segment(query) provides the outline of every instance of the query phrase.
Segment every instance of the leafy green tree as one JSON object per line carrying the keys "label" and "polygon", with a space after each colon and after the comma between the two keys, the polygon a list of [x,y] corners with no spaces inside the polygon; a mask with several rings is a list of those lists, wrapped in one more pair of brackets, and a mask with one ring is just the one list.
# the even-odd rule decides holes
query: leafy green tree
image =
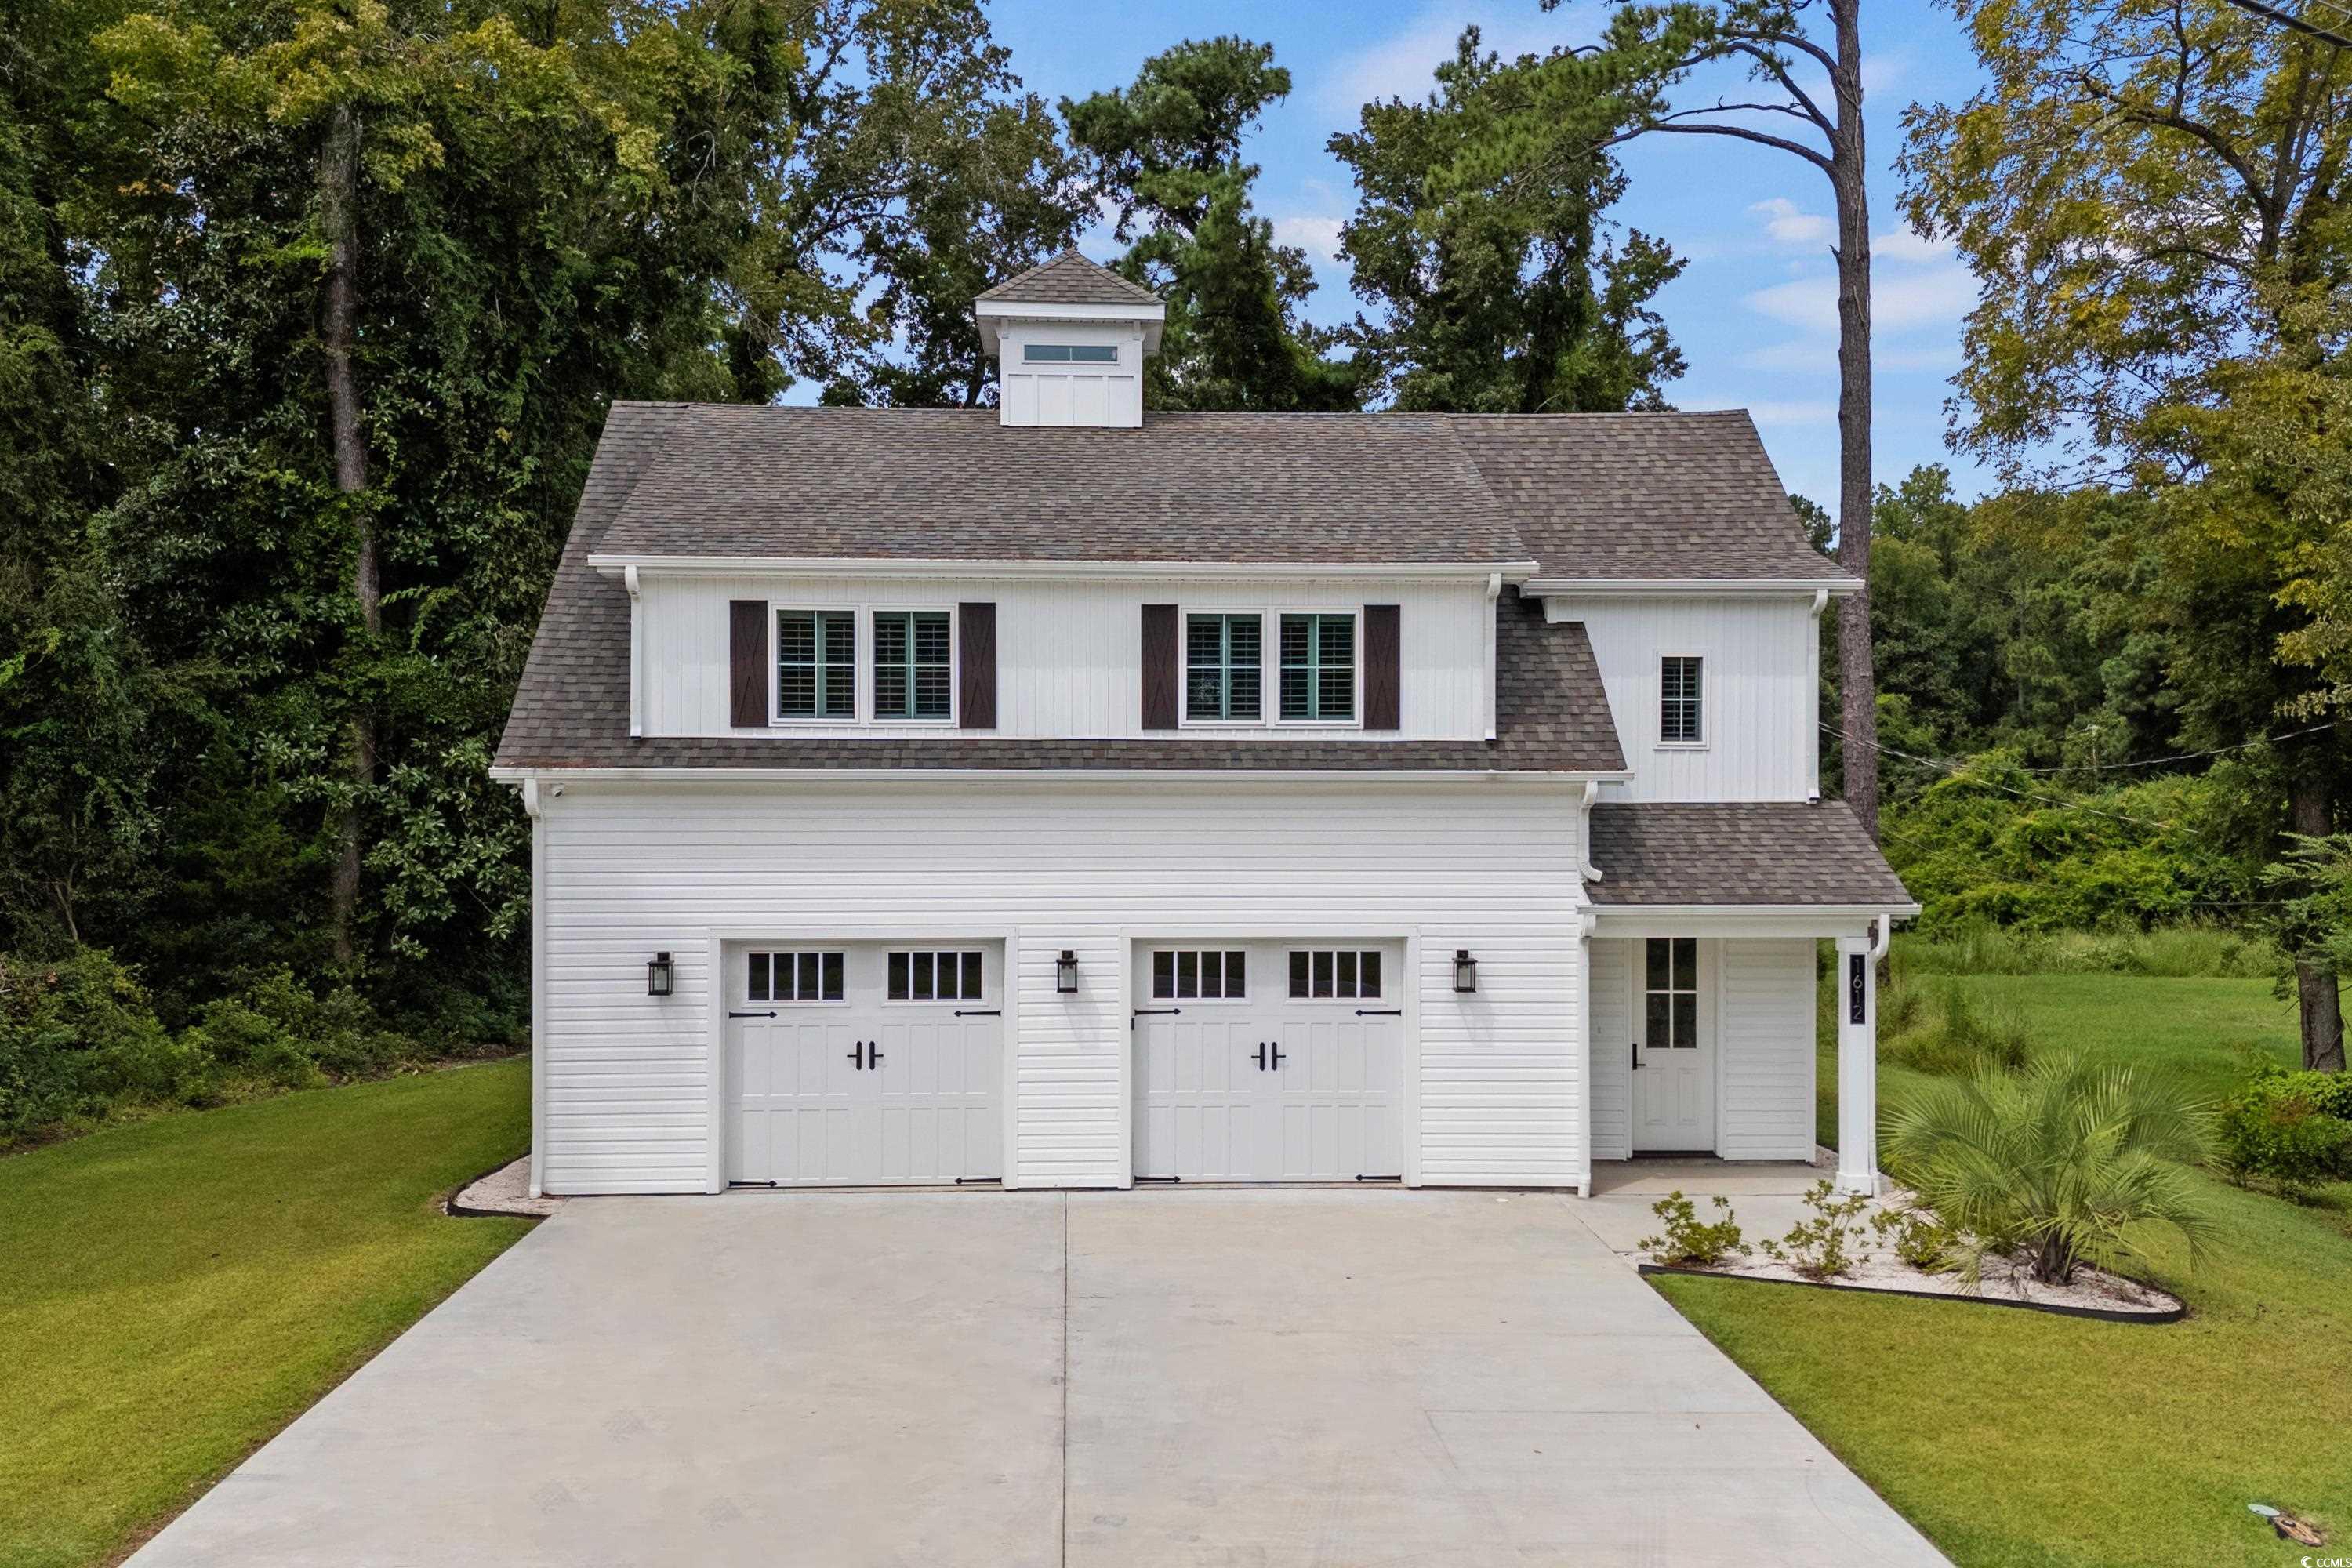
{"label": "leafy green tree", "polygon": [[[1919,107],[1906,116],[1906,203],[1916,226],[1950,237],[1987,285],[1966,331],[1958,441],[2018,474],[2055,471],[2126,481],[2150,500],[2133,595],[2142,626],[2167,647],[2185,745],[2199,750],[2276,736],[2294,830],[2314,838],[2334,830],[2347,754],[2336,737],[2296,733],[2338,708],[2352,670],[2329,607],[2352,595],[2336,536],[2347,466],[2338,413],[2352,321],[2340,304],[2352,260],[2343,195],[2352,137],[2352,61],[2326,43],[2210,0],[2153,9],[2116,0],[2072,0],[2032,13],[1967,0],[1958,7],[1988,79],[1964,103]],[[2296,965],[2306,1061],[2341,1060],[2343,1024],[2336,980],[2318,954],[2303,953]]]}
{"label": "leafy green tree", "polygon": [[[762,5],[432,7],[301,0],[257,18],[200,8],[127,16],[94,40],[111,86],[102,136],[134,175],[79,192],[114,386],[132,390],[156,454],[151,472],[102,518],[96,535],[148,646],[167,667],[204,672],[225,712],[210,741],[239,752],[236,773],[293,818],[290,850],[272,869],[281,931],[322,924],[340,964],[441,948],[454,970],[499,962],[520,898],[510,874],[470,877],[465,900],[405,900],[396,874],[363,900],[362,871],[398,846],[423,846],[454,868],[516,862],[526,841],[520,815],[481,772],[482,746],[500,723],[608,394],[728,393],[721,298],[763,188],[760,145],[783,120],[785,68],[797,57],[779,11]],[[438,833],[419,831],[418,809],[439,815]],[[422,768],[435,784],[386,785]]]}
{"label": "leafy green tree", "polygon": [[1480,94],[1507,95],[1523,77],[1507,74],[1475,26],[1463,32],[1454,58],[1437,68],[1438,91],[1425,103],[1390,100],[1363,107],[1360,130],[1333,136],[1328,149],[1353,170],[1360,192],[1358,211],[1341,233],[1357,294],[1381,310],[1377,321],[1360,316],[1353,333],[1379,384],[1399,408],[1523,414],[1664,408],[1664,385],[1682,374],[1685,362],[1649,302],[1683,268],[1662,243],[1634,231],[1618,247],[1600,237],[1601,215],[1624,190],[1624,177],[1603,152],[1548,182],[1433,199],[1430,178],[1462,156],[1469,126],[1464,107]]}
{"label": "leafy green tree", "polygon": [[1228,37],[1183,43],[1145,60],[1133,85],[1061,103],[1072,142],[1085,160],[1093,193],[1117,210],[1115,233],[1130,248],[1118,265],[1123,274],[1159,291],[1168,305],[1161,348],[1148,368],[1145,395],[1151,406],[1171,409],[1329,410],[1360,406],[1361,372],[1353,362],[1327,358],[1334,335],[1307,327],[1297,315],[1314,285],[1305,253],[1276,243],[1271,224],[1252,206],[1251,187],[1260,170],[1241,158],[1241,142],[1266,106],[1288,96],[1290,74],[1274,64],[1272,47]]}
{"label": "leafy green tree", "polygon": [[[1499,73],[1473,101],[1465,150],[1438,184],[1446,194],[1542,188],[1584,167],[1599,152],[1642,135],[1685,135],[1732,139],[1795,157],[1826,178],[1835,208],[1840,432],[1839,561],[1853,576],[1870,582],[1872,495],[1870,308],[1871,242],[1864,130],[1860,0],[1671,0],[1615,5],[1599,45],[1559,48]],[[1867,591],[1839,600],[1843,794],[1865,830],[1877,837],[1879,755]],[[1673,94],[1694,79],[1726,67],[1741,68],[1760,89],[1755,99],[1673,107]]]}

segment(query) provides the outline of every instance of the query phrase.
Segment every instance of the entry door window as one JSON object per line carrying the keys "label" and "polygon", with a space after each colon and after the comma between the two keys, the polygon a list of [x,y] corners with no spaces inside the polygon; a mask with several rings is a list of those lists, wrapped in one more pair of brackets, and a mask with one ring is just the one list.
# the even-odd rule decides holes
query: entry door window
{"label": "entry door window", "polygon": [[1645,1017],[1645,1043],[1648,1048],[1696,1049],[1698,1043],[1697,950],[1696,938],[1652,938],[1646,940]]}

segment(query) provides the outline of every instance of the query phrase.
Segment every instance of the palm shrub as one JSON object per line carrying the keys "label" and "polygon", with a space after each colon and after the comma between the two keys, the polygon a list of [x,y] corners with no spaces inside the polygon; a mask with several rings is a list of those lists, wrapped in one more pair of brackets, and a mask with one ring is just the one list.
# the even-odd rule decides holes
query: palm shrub
{"label": "palm shrub", "polygon": [[1988,1069],[1965,1079],[1926,1082],[1890,1112],[1885,1132],[1887,1163],[1964,1241],[1954,1250],[1963,1280],[1976,1284],[1987,1251],[2012,1255],[2042,1282],[2064,1285],[2083,1262],[2108,1268],[2145,1258],[2137,1239],[2148,1226],[2168,1230],[2186,1242],[2193,1267],[2217,1232],[2217,1224],[2185,1163],[2203,1160],[2210,1145],[2210,1117],[2168,1084],[2130,1064],[2095,1064],[2077,1057],[2053,1057],[2013,1073]]}

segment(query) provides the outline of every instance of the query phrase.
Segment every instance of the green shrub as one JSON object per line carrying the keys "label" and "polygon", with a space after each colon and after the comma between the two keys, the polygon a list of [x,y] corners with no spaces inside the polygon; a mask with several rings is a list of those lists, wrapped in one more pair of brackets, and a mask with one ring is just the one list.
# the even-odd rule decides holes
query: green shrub
{"label": "green shrub", "polygon": [[1850,1243],[1872,1201],[1862,1194],[1835,1198],[1832,1183],[1825,1179],[1817,1182],[1804,1195],[1805,1205],[1814,1211],[1811,1218],[1798,1222],[1780,1241],[1765,1240],[1758,1245],[1766,1255],[1790,1267],[1805,1278],[1818,1281],[1849,1274],[1859,1258]]}
{"label": "green shrub", "polygon": [[2108,1268],[2140,1256],[2137,1242],[2150,1226],[2168,1229],[2187,1243],[2192,1264],[2201,1258],[2217,1223],[2184,1163],[2201,1162],[2211,1147],[2210,1119],[2170,1086],[2137,1068],[2063,1058],[2036,1062],[2021,1073],[1983,1072],[1963,1080],[1937,1080],[1916,1087],[1887,1117],[1885,1153],[1890,1170],[1964,1238],[1957,1256],[1964,1279],[1975,1283],[1987,1252],[2017,1253],[2032,1273],[2049,1283],[2065,1284],[2082,1261]]}
{"label": "green shrub", "polygon": [[1882,1049],[1889,1058],[1916,1070],[1939,1076],[1965,1076],[1987,1069],[2015,1071],[2024,1067],[2032,1055],[2032,1035],[2022,1015],[2011,1005],[1986,1003],[1958,983],[1948,981],[1929,991],[1915,984],[1889,988],[1897,1005],[1881,1010]]}
{"label": "green shrub", "polygon": [[2289,1195],[2299,1196],[2313,1186],[2352,1173],[2352,1079],[2341,1073],[2288,1072],[2273,1066],[2263,1070],[2223,1103],[2220,1118],[2221,1160],[2232,1177],[2242,1183],[2259,1180]]}
{"label": "green shrub", "polygon": [[1896,1257],[1908,1265],[1927,1272],[1942,1272],[1956,1266],[1955,1259],[1963,1238],[1930,1210],[1915,1205],[1880,1211],[1870,1218],[1871,1228],[1883,1239],[1890,1241]]}
{"label": "green shrub", "polygon": [[60,961],[42,963],[12,956],[0,957],[0,1138],[14,1138],[40,1127],[91,1114],[114,1100],[171,1098],[201,1087],[204,1063],[179,1047],[163,1027],[134,975],[102,951],[83,949]]}
{"label": "green shrub", "polygon": [[1694,1204],[1677,1189],[1651,1206],[1664,1223],[1664,1235],[1643,1237],[1638,1245],[1659,1265],[1713,1267],[1734,1253],[1744,1254],[1749,1252],[1727,1198],[1717,1194],[1710,1200],[1723,1216],[1715,1222],[1699,1222]]}

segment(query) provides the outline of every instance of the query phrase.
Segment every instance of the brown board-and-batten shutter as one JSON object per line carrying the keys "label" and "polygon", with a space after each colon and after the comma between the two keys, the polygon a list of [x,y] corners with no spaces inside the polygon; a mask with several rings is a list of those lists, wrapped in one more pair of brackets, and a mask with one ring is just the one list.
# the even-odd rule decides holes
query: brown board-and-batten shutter
{"label": "brown board-and-batten shutter", "polygon": [[1178,728],[1178,610],[1176,605],[1146,604],[1141,606],[1141,727],[1146,730],[1174,730]]}
{"label": "brown board-and-batten shutter", "polygon": [[997,726],[997,668],[996,605],[992,602],[961,603],[958,607],[959,728],[993,731]]}
{"label": "brown board-and-batten shutter", "polygon": [[730,602],[730,724],[737,727],[763,726],[769,722],[767,667],[768,656],[768,605],[764,600],[734,600]]}
{"label": "brown board-and-batten shutter", "polygon": [[1401,729],[1401,607],[1394,605],[1369,605],[1364,607],[1364,726],[1369,731],[1395,731]]}

